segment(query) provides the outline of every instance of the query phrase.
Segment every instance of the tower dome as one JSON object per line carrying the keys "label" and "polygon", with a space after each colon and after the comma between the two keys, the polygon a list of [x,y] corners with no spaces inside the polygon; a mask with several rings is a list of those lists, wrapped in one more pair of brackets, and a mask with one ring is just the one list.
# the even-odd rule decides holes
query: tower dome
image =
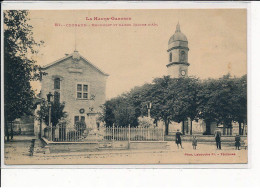
{"label": "tower dome", "polygon": [[187,77],[188,75],[188,66],[190,65],[188,62],[188,51],[189,53],[188,42],[187,37],[181,32],[180,28],[180,24],[178,23],[176,27],[176,31],[175,31],[174,35],[171,36],[168,42],[168,49],[167,51],[169,55],[169,63],[166,65],[168,70],[168,75],[169,75],[174,78],[183,77]]}
{"label": "tower dome", "polygon": [[168,44],[170,44],[176,41],[183,41],[188,42],[186,35],[183,34],[180,29],[180,24],[178,23],[176,27],[176,31],[175,32],[170,38],[168,42]]}

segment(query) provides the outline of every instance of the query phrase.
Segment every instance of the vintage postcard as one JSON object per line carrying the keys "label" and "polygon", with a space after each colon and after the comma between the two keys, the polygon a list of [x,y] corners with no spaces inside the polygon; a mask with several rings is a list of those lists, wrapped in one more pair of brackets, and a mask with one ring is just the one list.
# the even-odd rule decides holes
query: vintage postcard
{"label": "vintage postcard", "polygon": [[247,97],[247,8],[227,9],[85,9],[81,10],[3,10],[3,21],[4,109],[4,134],[4,165],[9,165],[92,164],[248,164],[248,152]]}

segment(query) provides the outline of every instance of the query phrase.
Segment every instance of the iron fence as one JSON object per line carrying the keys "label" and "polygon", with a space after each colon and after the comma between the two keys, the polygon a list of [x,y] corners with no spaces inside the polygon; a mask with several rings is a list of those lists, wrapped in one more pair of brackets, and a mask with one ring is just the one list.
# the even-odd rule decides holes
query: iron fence
{"label": "iron fence", "polygon": [[86,125],[80,124],[75,125],[71,128],[67,127],[65,123],[61,123],[54,127],[47,127],[44,132],[44,137],[46,138],[50,141],[61,142],[75,142],[82,141],[87,134],[87,130],[88,131],[90,130],[86,128]]}
{"label": "iron fence", "polygon": [[[102,141],[164,141],[164,133],[163,129],[157,128],[132,127],[118,127],[112,126],[114,127],[109,127],[101,128],[95,132],[102,136]],[[72,127],[74,128],[69,128],[64,124],[58,124],[55,128],[53,127],[46,128],[44,133],[44,137],[48,139],[49,141],[62,142],[74,142],[87,141],[87,138],[91,130],[85,127],[79,126],[80,125]]]}
{"label": "iron fence", "polygon": [[164,139],[164,133],[162,129],[156,128],[152,128],[134,127],[106,127],[104,131],[104,140],[123,141],[163,141]]}

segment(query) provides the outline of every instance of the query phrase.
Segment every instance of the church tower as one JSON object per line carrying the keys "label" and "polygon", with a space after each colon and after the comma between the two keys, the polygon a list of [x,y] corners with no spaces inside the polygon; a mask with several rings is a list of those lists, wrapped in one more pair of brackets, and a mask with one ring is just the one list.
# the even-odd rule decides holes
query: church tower
{"label": "church tower", "polygon": [[169,75],[173,78],[183,77],[187,77],[188,75],[188,66],[190,65],[188,62],[188,52],[189,50],[187,37],[181,32],[180,28],[180,24],[178,23],[176,27],[176,30],[169,40],[168,45],[168,49],[167,51],[169,55],[169,63],[165,66],[167,66],[168,75]]}

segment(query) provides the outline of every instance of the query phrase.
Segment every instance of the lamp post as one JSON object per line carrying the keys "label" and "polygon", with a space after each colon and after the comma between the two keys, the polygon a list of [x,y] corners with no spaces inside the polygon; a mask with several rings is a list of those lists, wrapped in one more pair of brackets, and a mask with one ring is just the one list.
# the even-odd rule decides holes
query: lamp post
{"label": "lamp post", "polygon": [[150,112],[152,105],[151,101],[150,103],[149,101],[147,105],[148,112],[148,116],[150,119]]}
{"label": "lamp post", "polygon": [[[49,120],[48,125],[49,123],[49,128],[51,131],[51,138],[49,139],[53,140],[53,136],[54,132],[51,126],[51,102],[53,102],[53,96],[51,92],[50,91],[48,95],[47,93],[47,98],[49,110]],[[49,137],[49,132],[48,135]]]}
{"label": "lamp post", "polygon": [[[40,129],[39,138],[42,138],[43,135],[42,130],[42,114],[40,117]],[[40,102],[40,111],[43,104],[43,100],[41,97]]]}
{"label": "lamp post", "polygon": [[48,95],[47,93],[47,98],[49,110],[49,123],[48,121],[50,127],[51,125],[51,102],[53,102],[53,95],[50,91]]}

